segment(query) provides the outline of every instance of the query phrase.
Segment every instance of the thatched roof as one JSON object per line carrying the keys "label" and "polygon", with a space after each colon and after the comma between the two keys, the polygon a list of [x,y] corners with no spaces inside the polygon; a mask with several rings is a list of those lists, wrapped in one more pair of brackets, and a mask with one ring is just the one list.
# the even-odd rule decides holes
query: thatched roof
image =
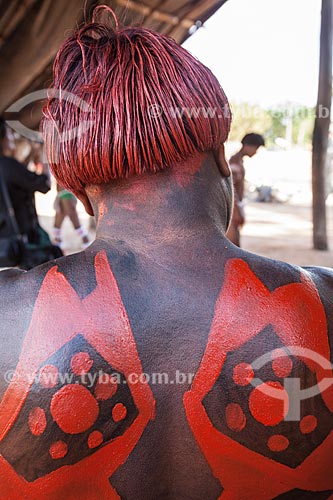
{"label": "thatched roof", "polygon": [[[197,24],[203,23],[223,5],[227,0],[146,0],[142,1],[122,0],[97,1],[93,0],[10,0],[0,0],[0,113],[4,112],[17,99],[35,90],[47,87],[50,83],[52,63],[58,48],[67,33],[83,20],[84,16],[89,17],[94,7],[101,3],[109,4],[114,10],[122,24],[142,25],[171,36],[181,44],[189,35],[189,29]],[[38,116],[39,111],[35,105],[34,109]],[[33,112],[29,109],[29,115]]]}

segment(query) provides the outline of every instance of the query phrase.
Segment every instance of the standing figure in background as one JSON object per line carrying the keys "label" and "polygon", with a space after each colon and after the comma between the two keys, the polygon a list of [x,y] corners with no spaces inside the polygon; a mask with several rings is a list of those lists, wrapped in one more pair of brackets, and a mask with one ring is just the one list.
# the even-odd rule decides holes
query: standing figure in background
{"label": "standing figure in background", "polygon": [[243,137],[242,142],[242,147],[236,154],[232,156],[229,162],[233,177],[234,193],[234,200],[233,213],[229,228],[227,232],[227,236],[230,241],[239,247],[240,247],[240,230],[245,222],[245,216],[243,200],[244,196],[245,172],[243,161],[244,156],[253,157],[261,146],[265,146],[265,140],[260,134],[250,133]]}
{"label": "standing figure in background", "polygon": [[57,195],[54,206],[56,213],[54,223],[54,242],[63,249],[63,242],[61,233],[61,229],[64,219],[68,216],[72,223],[76,233],[81,238],[83,249],[87,247],[90,243],[88,232],[85,227],[82,226],[77,212],[77,199],[73,193],[64,189],[61,185],[57,183]]}
{"label": "standing figure in background", "polygon": [[3,179],[6,184],[16,220],[21,235],[26,237],[27,242],[33,244],[39,244],[40,240],[40,228],[34,198],[35,192],[47,193],[50,189],[50,178],[47,164],[43,165],[38,174],[29,170],[25,164],[19,161],[14,158],[15,141],[11,130],[7,127],[4,119],[0,116],[0,168],[2,172]]}

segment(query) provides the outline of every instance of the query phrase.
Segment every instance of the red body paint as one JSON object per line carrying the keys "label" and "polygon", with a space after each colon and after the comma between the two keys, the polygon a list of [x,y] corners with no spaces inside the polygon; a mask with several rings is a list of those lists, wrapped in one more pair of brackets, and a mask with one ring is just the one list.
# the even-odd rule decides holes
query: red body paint
{"label": "red body paint", "polygon": [[300,422],[300,429],[303,434],[308,434],[312,432],[317,426],[317,419],[315,416],[311,415],[306,415],[308,416],[304,416]]}
{"label": "red body paint", "polygon": [[199,171],[202,166],[202,164],[205,154],[199,154],[187,160],[186,164],[175,165],[172,170],[172,174],[178,186],[182,188],[186,188],[193,179],[194,175]]}
{"label": "red body paint", "polygon": [[53,419],[64,432],[68,434],[79,434],[89,429],[97,420],[99,412],[99,407],[97,401],[92,395],[87,388],[80,385],[75,385],[66,385],[55,394],[52,399],[50,409]]}
{"label": "red body paint", "polygon": [[29,426],[30,430],[33,435],[37,436],[41,435],[45,431],[47,424],[46,419],[45,412],[42,408],[36,407],[30,412],[29,417]]}
{"label": "red body paint", "polygon": [[93,361],[87,353],[80,352],[72,356],[71,363],[71,369],[74,374],[80,375],[86,373],[88,373],[93,364]]}
{"label": "red body paint", "polygon": [[[301,283],[287,285],[270,292],[242,260],[232,259],[226,265],[225,282],[217,301],[207,347],[190,391],[185,394],[184,401],[187,418],[193,433],[214,474],[224,488],[220,498],[224,500],[270,500],[283,493],[296,489],[311,491],[325,491],[333,488],[333,477],[331,471],[333,440],[332,431],[301,464],[294,468],[289,467],[250,449],[214,428],[203,404],[203,399],[211,391],[219,376],[229,353],[236,350],[258,334],[268,325],[272,325],[276,334],[284,345],[307,348],[329,360],[330,354],[325,313],[316,289],[310,279],[304,273]],[[252,411],[264,426],[272,426],[283,418],[282,400],[271,398],[254,388],[252,394]],[[245,425],[242,408],[228,405],[226,418],[239,434]],[[291,446],[286,436],[277,434],[270,437],[266,448],[279,454]],[[325,377],[332,377],[332,371],[326,372],[316,363],[304,358],[303,362],[316,376],[318,383]],[[245,385],[247,372],[250,381],[252,376],[251,369],[239,365],[233,374],[235,384]],[[275,370],[283,374],[290,373],[290,361],[284,361],[275,353],[273,357]],[[302,433],[315,429],[315,419],[305,416],[300,423]],[[333,410],[332,386],[320,394],[328,409]]]}
{"label": "red body paint", "polygon": [[116,392],[118,387],[117,382],[117,380],[111,376],[106,377],[104,376],[105,377],[100,377],[96,385],[95,390],[95,396],[97,400],[106,400],[111,398]]}
{"label": "red body paint", "polygon": [[90,448],[94,448],[101,445],[103,441],[103,435],[101,432],[97,431],[93,431],[90,435],[88,441],[88,445]]}
{"label": "red body paint", "polygon": [[[81,491],[84,484],[88,499],[91,490],[99,500],[120,498],[110,485],[109,478],[126,460],[138,442],[149,421],[154,418],[155,403],[150,387],[146,384],[139,382],[131,384],[127,377],[132,373],[142,374],[142,369],[131,328],[116,282],[104,253],[100,252],[95,259],[97,286],[91,294],[81,301],[64,276],[54,267],[47,274],[40,290],[14,378],[10,384],[0,404],[0,445],[10,431],[18,417],[42,363],[79,334],[113,367],[121,372],[127,380],[129,389],[137,410],[137,416],[123,434],[103,444],[103,434],[95,430],[89,434],[87,445],[94,452],[72,465],[63,466],[44,476],[29,482],[17,473],[4,457],[0,455],[0,474],[1,496],[7,500],[22,498],[34,500],[58,500],[65,490],[64,499],[76,498],[76,487]],[[51,414],[55,422],[67,433],[75,435],[90,427],[97,417],[99,402],[112,395],[114,390],[107,386],[104,393],[99,387],[95,396],[81,385],[68,384],[54,394],[51,404]],[[36,408],[29,415],[30,431],[37,437],[46,432],[43,410]],[[70,446],[61,439],[50,444],[49,454],[55,462],[70,454]],[[91,365],[91,361],[85,353],[71,358],[71,366],[74,372],[86,372]],[[48,365],[42,369],[43,379],[42,388],[56,386],[47,375],[58,376],[56,367]],[[110,413],[110,419],[123,420],[126,416],[126,407],[119,402]]]}
{"label": "red body paint", "polygon": [[292,370],[292,362],[290,358],[288,356],[284,355],[285,351],[277,349],[277,350],[272,353],[272,366],[273,370],[278,377],[280,377],[285,378],[289,376]]}
{"label": "red body paint", "polygon": [[235,368],[233,372],[233,378],[235,383],[241,386],[245,386],[249,384],[251,384],[250,383],[254,377],[254,373],[252,367],[247,363],[239,363]]}
{"label": "red body paint", "polygon": [[66,456],[68,451],[68,449],[67,444],[62,441],[57,441],[50,446],[50,453],[51,457],[55,460],[60,459]]}
{"label": "red body paint", "polygon": [[285,436],[281,435],[277,435],[270,437],[268,441],[268,446],[272,451],[279,452],[283,451],[288,448],[289,444],[289,441]]}
{"label": "red body paint", "polygon": [[39,380],[41,385],[46,388],[51,388],[56,386],[58,382],[59,378],[58,368],[52,365],[45,365],[39,372]]}
{"label": "red body paint", "polygon": [[[102,184],[136,175],[163,170],[200,152],[213,151],[227,140],[231,122],[231,113],[227,99],[216,77],[194,57],[172,39],[141,27],[124,27],[115,30],[108,26],[93,23],[80,28],[62,44],[55,59],[54,68],[54,77],[51,88],[59,91],[60,99],[52,99],[52,91],[45,108],[42,122],[46,152],[52,172],[61,185],[75,192],[80,192],[87,186]],[[81,97],[80,105],[62,97],[66,92]],[[78,127],[85,133],[72,134]],[[207,114],[208,109],[214,109],[214,115]],[[58,129],[63,132],[60,141]],[[71,140],[62,140],[70,135]],[[94,127],[89,126],[92,120]]]}
{"label": "red body paint", "polygon": [[[257,421],[261,422],[264,426],[274,426],[283,421],[288,412],[288,394],[281,384],[278,382],[273,382],[269,381],[264,384],[264,383],[253,389],[249,399],[249,408],[251,413]],[[264,392],[267,386],[277,389],[281,393],[278,397],[274,398]]]}
{"label": "red body paint", "polygon": [[229,428],[236,431],[240,431],[245,427],[246,423],[246,417],[241,407],[236,403],[229,403],[226,408],[226,421]]}

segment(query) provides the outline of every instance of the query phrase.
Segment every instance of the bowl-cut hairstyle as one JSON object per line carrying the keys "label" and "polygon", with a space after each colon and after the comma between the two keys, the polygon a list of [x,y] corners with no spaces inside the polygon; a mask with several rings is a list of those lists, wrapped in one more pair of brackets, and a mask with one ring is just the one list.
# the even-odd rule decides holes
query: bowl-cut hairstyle
{"label": "bowl-cut hairstyle", "polygon": [[48,162],[55,177],[62,186],[74,192],[81,191],[88,185],[105,183],[146,172],[157,172],[177,163],[197,153],[216,149],[226,141],[230,129],[231,115],[228,101],[218,81],[211,71],[171,38],[144,28],[113,26],[99,22],[92,22],[80,28],[62,44],[54,61],[53,78],[46,105],[43,110],[42,128]]}

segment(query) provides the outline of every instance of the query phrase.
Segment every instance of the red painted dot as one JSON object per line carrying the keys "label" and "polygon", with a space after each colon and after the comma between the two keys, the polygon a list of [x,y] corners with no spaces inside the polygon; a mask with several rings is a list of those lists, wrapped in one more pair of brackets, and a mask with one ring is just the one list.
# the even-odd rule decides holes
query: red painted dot
{"label": "red painted dot", "polygon": [[61,441],[57,441],[51,445],[49,449],[49,453],[53,460],[54,459],[60,459],[67,455],[68,450],[67,445],[65,442]]}
{"label": "red painted dot", "polygon": [[99,431],[94,431],[89,435],[88,440],[88,447],[92,449],[98,447],[103,441],[103,434]]}
{"label": "red painted dot", "polygon": [[289,441],[285,436],[281,435],[273,435],[268,439],[268,443],[267,443],[270,450],[275,452],[279,452],[283,451],[287,449],[289,445]]}
{"label": "red painted dot", "polygon": [[249,398],[249,407],[252,414],[255,419],[266,426],[274,426],[280,423],[288,413],[288,393],[279,382],[274,382],[270,381],[260,385],[253,390]]}
{"label": "red painted dot", "polygon": [[45,412],[42,408],[38,407],[36,407],[30,411],[28,419],[28,423],[31,433],[35,436],[40,436],[45,431],[47,424]]}
{"label": "red painted dot", "polygon": [[58,382],[59,378],[59,373],[57,367],[53,365],[44,365],[46,366],[42,367],[39,373],[39,383],[45,388],[51,388],[56,386]]}
{"label": "red painted dot", "polygon": [[94,393],[96,398],[103,401],[109,399],[116,393],[118,386],[116,378],[108,374],[103,373],[99,378],[95,387]]}
{"label": "red painted dot", "polygon": [[118,403],[113,407],[112,412],[113,421],[118,422],[122,420],[126,417],[127,413],[127,410],[125,406],[121,403]]}
{"label": "red painted dot", "polygon": [[290,357],[289,357],[284,349],[275,349],[272,354],[272,368],[274,372],[278,377],[285,378],[289,376],[291,372],[293,367],[293,363]]}
{"label": "red painted dot", "polygon": [[316,429],[318,422],[316,417],[312,415],[308,415],[304,417],[303,417],[300,422],[300,431],[304,434],[308,434],[312,432]]}
{"label": "red painted dot", "polygon": [[246,424],[246,417],[242,409],[239,404],[235,403],[231,403],[226,406],[226,420],[227,424],[230,429],[235,431],[239,431],[243,430]]}
{"label": "red painted dot", "polygon": [[89,391],[88,389],[80,385],[71,384],[63,387],[52,398],[50,407],[51,415],[60,428],[66,433],[73,434],[78,434],[87,430],[95,423],[99,413],[99,407],[97,401]]}
{"label": "red painted dot", "polygon": [[233,379],[236,384],[241,386],[245,386],[249,384],[251,384],[250,383],[254,377],[254,372],[251,365],[247,363],[240,363],[234,367],[233,374]]}
{"label": "red painted dot", "polygon": [[72,372],[76,375],[81,375],[89,372],[93,364],[93,361],[90,357],[88,353],[84,352],[79,352],[72,356],[71,361],[71,368]]}

